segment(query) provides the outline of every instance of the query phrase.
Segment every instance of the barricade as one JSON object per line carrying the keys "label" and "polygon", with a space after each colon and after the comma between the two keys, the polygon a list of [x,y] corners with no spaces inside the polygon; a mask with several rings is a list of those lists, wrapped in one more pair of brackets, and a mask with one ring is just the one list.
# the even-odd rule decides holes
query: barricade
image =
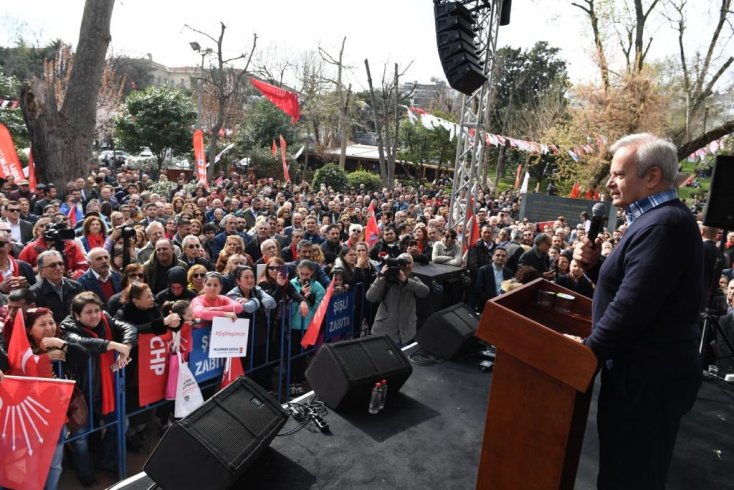
{"label": "barricade", "polygon": [[[283,300],[278,303],[276,309],[266,312],[265,325],[258,325],[253,314],[250,325],[250,336],[253,340],[250,344],[246,375],[251,376],[261,370],[272,369],[278,375],[273,377],[278,387],[271,391],[282,402],[286,402],[299,394],[290,392],[294,361],[306,360],[325,342],[343,340],[359,334],[364,320],[370,320],[376,306],[365,300],[366,286],[360,282],[350,291],[332,296],[317,344],[306,349],[299,344],[308,326],[302,318],[296,330],[291,328],[290,321],[292,302]],[[130,411],[126,411],[125,378],[125,369],[115,371],[115,388],[116,404],[113,420],[105,423],[94,419],[94,369],[91,357],[87,367],[87,394],[89,413],[87,427],[73,435],[68,435],[64,440],[64,445],[85,438],[98,431],[116,429],[117,467],[118,479],[123,480],[127,475],[127,444],[126,435],[129,418],[173,402],[163,398]],[[223,360],[210,359],[200,351],[196,355],[192,351],[189,359],[190,367],[202,390],[217,390],[221,381],[224,364]],[[267,340],[264,363],[255,364],[255,334],[257,328],[266,328]],[[208,343],[207,335],[211,332],[211,326],[192,330],[192,348],[204,350]],[[273,329],[276,324],[281,332],[274,333]],[[277,343],[270,342],[274,338],[280,339]],[[295,340],[292,332],[298,332]],[[109,368],[101,365],[100,369]]]}

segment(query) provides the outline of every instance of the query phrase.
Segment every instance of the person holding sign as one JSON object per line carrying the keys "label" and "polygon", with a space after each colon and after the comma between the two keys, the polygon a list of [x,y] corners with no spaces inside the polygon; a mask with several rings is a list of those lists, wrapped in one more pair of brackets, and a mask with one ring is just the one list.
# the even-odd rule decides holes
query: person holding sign
{"label": "person holding sign", "polygon": [[233,275],[237,285],[227,293],[227,297],[243,304],[243,310],[238,317],[249,319],[251,335],[249,337],[247,352],[247,358],[252,351],[252,359],[249,359],[249,365],[255,370],[251,374],[252,379],[268,390],[272,388],[270,377],[272,366],[264,366],[267,362],[268,343],[270,346],[270,352],[277,352],[274,332],[270,331],[266,310],[273,310],[276,306],[276,300],[255,284],[255,275],[253,269],[248,266],[238,266]]}
{"label": "person holding sign", "polygon": [[243,305],[239,302],[220,294],[221,292],[224,278],[220,273],[214,272],[207,272],[205,280],[203,294],[198,296],[192,300],[191,304],[192,310],[196,319],[210,324],[215,317],[223,317],[235,320],[244,309]]}

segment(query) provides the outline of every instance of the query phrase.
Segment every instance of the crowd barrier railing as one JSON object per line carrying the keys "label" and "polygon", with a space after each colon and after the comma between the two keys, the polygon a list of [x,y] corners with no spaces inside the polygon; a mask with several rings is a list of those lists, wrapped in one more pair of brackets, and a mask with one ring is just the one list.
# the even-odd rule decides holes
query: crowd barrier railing
{"label": "crowd barrier railing", "polygon": [[[264,325],[257,324],[257,315],[250,315],[250,343],[245,376],[254,376],[259,372],[273,372],[271,377],[277,386],[265,387],[282,403],[301,395],[296,391],[289,391],[293,380],[294,361],[302,372],[307,361],[323,343],[347,339],[364,333],[362,327],[365,321],[369,321],[376,306],[365,300],[366,284],[359,283],[345,293],[332,295],[329,308],[316,344],[307,348],[299,344],[308,326],[303,318],[299,318],[299,325],[294,329],[291,324],[291,310],[298,305],[284,299],[278,303],[275,309],[266,311]],[[95,407],[94,385],[96,377],[94,363],[100,361],[90,358],[87,367],[87,380],[86,395],[89,412],[86,427],[66,436],[63,443],[69,444],[104,430],[115,430],[117,457],[117,476],[121,480],[127,476],[127,443],[126,434],[130,418],[174,402],[163,398],[128,411],[126,405],[126,377],[124,368],[114,372],[115,404],[114,416],[106,422]],[[193,350],[207,346],[211,326],[192,330],[192,351],[189,355],[190,366],[203,393],[214,393],[220,385],[224,363],[201,355],[194,355]],[[255,341],[259,328],[266,328],[266,341],[263,362],[255,363],[256,349]],[[191,362],[202,363],[191,367]],[[100,365],[99,369],[108,368]]]}

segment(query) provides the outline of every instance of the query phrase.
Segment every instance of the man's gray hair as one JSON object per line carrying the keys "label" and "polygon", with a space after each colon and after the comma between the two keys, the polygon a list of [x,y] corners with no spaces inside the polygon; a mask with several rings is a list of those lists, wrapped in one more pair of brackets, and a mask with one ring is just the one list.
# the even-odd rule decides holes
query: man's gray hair
{"label": "man's gray hair", "polygon": [[47,261],[53,257],[63,261],[63,257],[61,253],[56,250],[47,250],[39,254],[37,258],[37,264],[39,268],[43,267],[47,262]]}
{"label": "man's gray hair", "polygon": [[552,243],[552,239],[551,239],[550,235],[549,235],[545,233],[540,233],[535,237],[534,241],[534,245],[537,246],[544,243]]}
{"label": "man's gray hair", "polygon": [[402,253],[396,258],[409,261],[412,264],[414,261],[413,256],[409,253]]}
{"label": "man's gray hair", "polygon": [[192,242],[199,243],[200,245],[200,241],[198,237],[194,235],[186,235],[188,236],[184,237],[181,243],[181,248],[185,248]]}
{"label": "man's gray hair", "polygon": [[518,241],[522,240],[523,236],[523,230],[518,229],[520,228],[514,228],[516,229],[512,229],[511,236],[511,240],[514,241]]}
{"label": "man's gray hair", "polygon": [[652,167],[656,167],[660,168],[662,175],[662,181],[667,184],[673,186],[677,177],[679,165],[677,153],[677,149],[673,143],[649,133],[640,133],[626,136],[615,142],[609,149],[612,154],[623,148],[633,146],[637,160],[637,173],[638,177],[643,177]]}

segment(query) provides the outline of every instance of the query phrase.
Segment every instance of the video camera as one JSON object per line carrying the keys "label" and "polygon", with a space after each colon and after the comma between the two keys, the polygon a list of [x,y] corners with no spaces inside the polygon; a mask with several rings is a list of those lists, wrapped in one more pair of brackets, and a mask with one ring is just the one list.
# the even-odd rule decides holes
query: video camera
{"label": "video camera", "polygon": [[47,225],[44,231],[44,240],[48,243],[53,241],[53,248],[63,254],[64,252],[64,240],[74,240],[76,236],[74,230],[69,228],[66,224],[67,223],[59,222],[57,223],[52,223]]}
{"label": "video camera", "polygon": [[122,229],[122,238],[128,239],[136,236],[136,232],[134,228],[130,226],[123,226]]}
{"label": "video camera", "polygon": [[410,264],[410,261],[405,259],[388,257],[385,261],[386,266],[387,264],[387,271],[385,277],[388,282],[393,282],[397,283],[399,279],[400,268]]}

